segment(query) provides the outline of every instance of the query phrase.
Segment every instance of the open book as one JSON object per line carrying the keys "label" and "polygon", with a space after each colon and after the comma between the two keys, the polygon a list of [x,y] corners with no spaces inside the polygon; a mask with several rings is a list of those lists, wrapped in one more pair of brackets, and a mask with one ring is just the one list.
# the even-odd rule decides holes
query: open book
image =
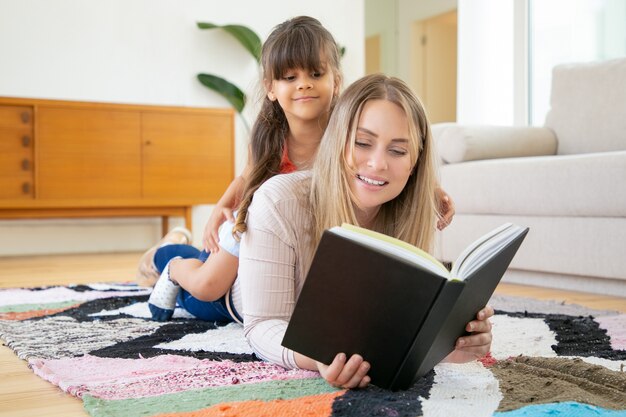
{"label": "open book", "polygon": [[320,242],[282,343],[286,347],[329,365],[337,353],[360,354],[372,365],[369,374],[373,384],[390,389],[406,389],[418,378],[424,375],[453,350],[457,338],[465,334],[465,327],[487,303],[526,235],[529,229],[507,223],[481,237],[468,246],[453,264],[451,271],[429,254],[407,243],[376,232],[346,224],[325,231]]}

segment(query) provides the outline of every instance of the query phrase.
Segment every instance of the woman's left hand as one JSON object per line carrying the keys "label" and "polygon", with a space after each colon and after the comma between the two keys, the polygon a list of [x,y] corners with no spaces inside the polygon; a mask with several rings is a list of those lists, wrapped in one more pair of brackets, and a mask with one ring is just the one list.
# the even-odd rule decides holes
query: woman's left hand
{"label": "woman's left hand", "polygon": [[487,306],[477,313],[477,319],[468,323],[466,327],[466,331],[470,332],[470,335],[464,336],[458,338],[455,346],[455,350],[444,359],[445,362],[464,363],[484,357],[490,351],[492,339],[492,335],[491,331],[492,327],[489,318],[494,315],[493,307]]}

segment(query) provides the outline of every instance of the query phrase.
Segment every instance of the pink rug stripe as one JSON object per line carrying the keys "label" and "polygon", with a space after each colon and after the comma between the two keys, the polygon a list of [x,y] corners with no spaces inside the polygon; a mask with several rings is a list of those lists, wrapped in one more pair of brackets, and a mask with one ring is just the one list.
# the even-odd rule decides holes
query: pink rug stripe
{"label": "pink rug stripe", "polygon": [[71,300],[78,301],[86,301],[105,298],[144,295],[149,294],[149,289],[144,290],[132,291],[75,291],[66,287],[52,287],[40,290],[16,289],[6,289],[0,290],[0,305],[4,306],[26,304],[46,304]]}
{"label": "pink rug stripe", "polygon": [[146,359],[126,359],[104,358],[87,355],[81,357],[46,360],[32,359],[30,364],[35,374],[51,382],[72,395],[79,397],[87,393],[95,397],[110,400],[146,397],[210,387],[262,382],[266,381],[311,378],[319,375],[315,372],[299,370],[287,370],[281,367],[264,362],[243,362],[199,360],[194,358],[172,355],[164,355]]}
{"label": "pink rug stripe", "polygon": [[611,347],[616,350],[626,350],[626,314],[620,314],[620,315],[597,317],[595,319],[599,324],[601,328],[606,330],[611,339]]}

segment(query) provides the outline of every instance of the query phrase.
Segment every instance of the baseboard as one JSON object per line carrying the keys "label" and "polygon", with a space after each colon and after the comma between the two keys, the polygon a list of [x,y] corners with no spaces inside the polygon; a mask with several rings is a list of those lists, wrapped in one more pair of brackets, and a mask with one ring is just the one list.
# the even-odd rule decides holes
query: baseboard
{"label": "baseboard", "polygon": [[529,271],[509,269],[505,274],[502,280],[504,282],[550,288],[591,293],[619,297],[626,297],[626,279],[623,280],[597,277],[555,274],[541,271]]}
{"label": "baseboard", "polygon": [[[0,256],[48,255],[82,253],[102,253],[142,251],[154,245],[161,237],[161,218],[154,218],[139,217],[135,218],[60,219],[18,220],[8,220],[0,221]],[[193,213],[193,243],[198,247],[201,243],[204,226],[214,206],[194,206]],[[169,228],[183,225],[183,219],[172,217],[170,221]]]}

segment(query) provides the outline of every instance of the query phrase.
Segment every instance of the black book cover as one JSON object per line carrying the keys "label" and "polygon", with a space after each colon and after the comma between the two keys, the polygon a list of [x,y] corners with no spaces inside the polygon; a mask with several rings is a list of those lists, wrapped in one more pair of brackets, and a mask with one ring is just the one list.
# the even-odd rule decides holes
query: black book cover
{"label": "black book cover", "polygon": [[448,281],[434,304],[416,337],[413,345],[406,355],[406,359],[399,369],[398,374],[389,388],[394,389],[406,389],[418,378],[425,375],[438,363],[454,350],[456,339],[466,333],[465,328],[466,324],[475,318],[478,311],[487,304],[492,295],[528,232],[526,227],[523,231],[473,273],[462,281]]}
{"label": "black book cover", "polygon": [[374,384],[385,388],[391,383],[429,309],[447,279],[423,271],[406,261],[374,250],[361,244],[329,232],[324,232],[282,343],[286,347],[326,364],[330,364],[337,353],[344,352],[349,357],[357,352],[372,364],[369,374]]}
{"label": "black book cover", "polygon": [[373,384],[386,389],[407,389],[416,377],[423,375],[453,350],[455,340],[464,333],[464,327],[487,302],[526,234],[527,230],[504,248],[470,278],[471,285],[458,281],[453,281],[424,270],[408,261],[387,253],[382,253],[360,243],[327,231],[323,234],[282,343],[286,347],[323,363],[330,364],[337,353],[343,352],[349,357],[357,352],[372,365],[369,374]]}

